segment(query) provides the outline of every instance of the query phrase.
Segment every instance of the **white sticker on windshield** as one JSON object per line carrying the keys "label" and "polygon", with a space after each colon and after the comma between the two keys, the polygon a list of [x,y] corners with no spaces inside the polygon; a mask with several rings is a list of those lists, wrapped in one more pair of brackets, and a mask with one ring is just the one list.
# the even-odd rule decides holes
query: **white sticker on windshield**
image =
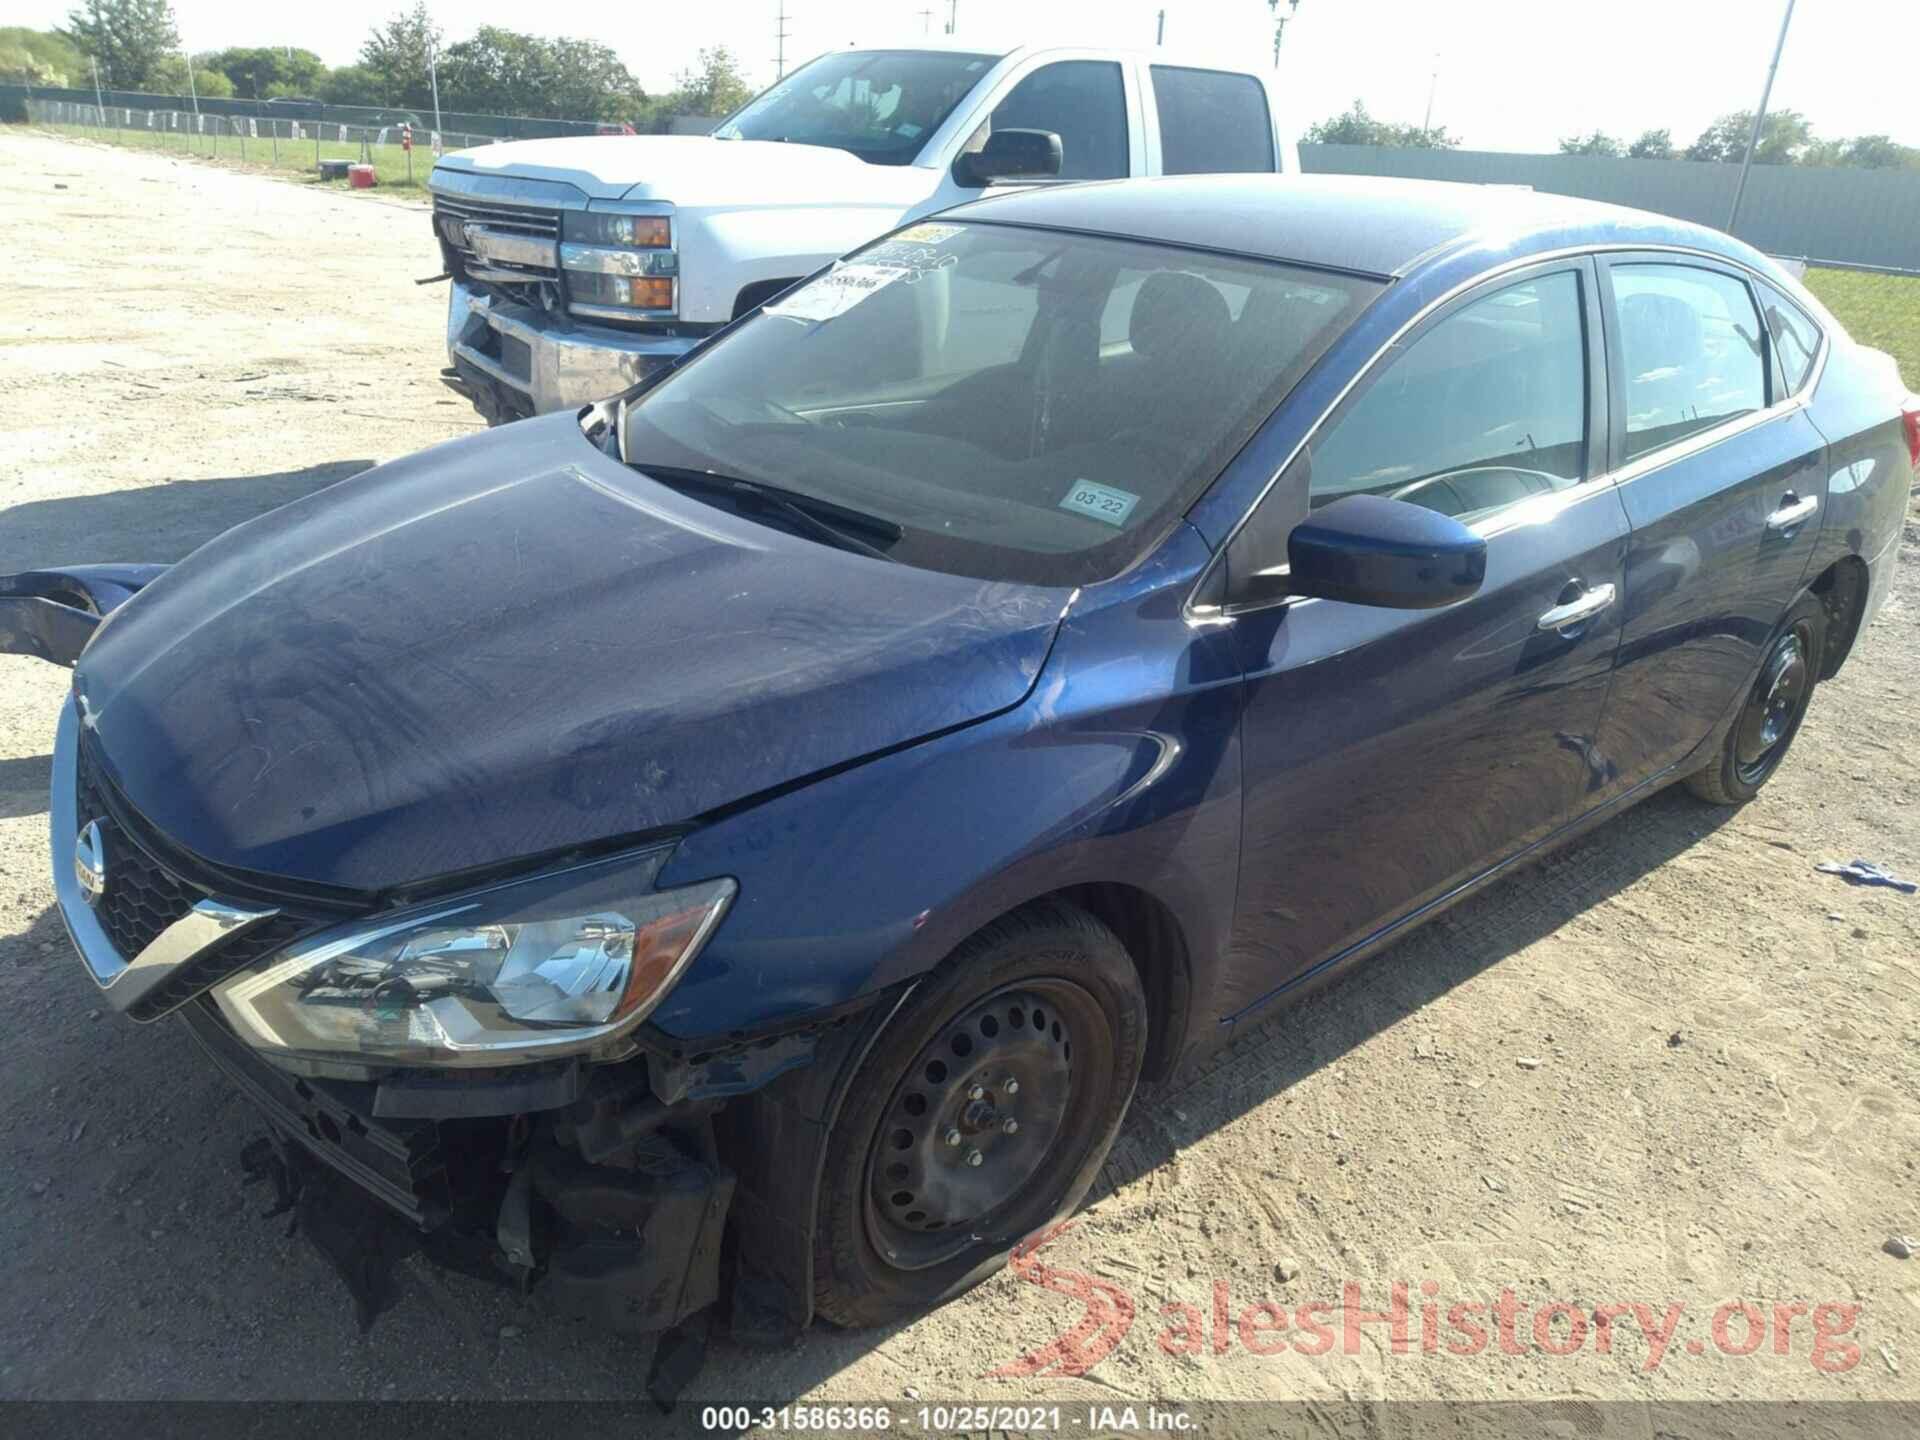
{"label": "white sticker on windshield", "polygon": [[910,272],[901,267],[858,262],[850,262],[839,266],[768,306],[764,313],[809,322],[822,322],[840,315],[890,284],[907,276]]}
{"label": "white sticker on windshield", "polygon": [[1075,480],[1059,504],[1059,508],[1082,513],[1116,527],[1122,526],[1140,499],[1136,494],[1084,480]]}

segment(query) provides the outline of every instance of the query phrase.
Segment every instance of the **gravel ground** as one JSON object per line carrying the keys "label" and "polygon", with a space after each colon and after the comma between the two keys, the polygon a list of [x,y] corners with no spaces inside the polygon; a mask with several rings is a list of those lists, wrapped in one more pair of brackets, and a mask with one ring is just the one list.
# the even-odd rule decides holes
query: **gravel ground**
{"label": "gravel ground", "polygon": [[[1920,1151],[1920,899],[1844,886],[1812,866],[1862,855],[1920,877],[1920,614],[1898,596],[1815,707],[1793,757],[1759,802],[1729,814],[1670,791],[1429,927],[1348,980],[1266,1025],[1204,1077],[1142,1098],[1090,1206],[1043,1251],[1053,1284],[1007,1273],[914,1325],[865,1335],[816,1328],[797,1349],[768,1355],[720,1344],[694,1391],[713,1398],[1410,1398],[1920,1398],[1920,1264],[1882,1249],[1890,1235],[1920,1233],[1915,1167]],[[227,526],[368,465],[471,428],[467,406],[440,388],[442,291],[411,284],[438,267],[421,211],[154,156],[0,132],[0,251],[11,279],[0,301],[0,571],[84,560],[173,560]],[[174,1024],[138,1028],[105,1011],[61,935],[45,866],[45,790],[63,671],[0,657],[0,1176],[0,1395],[11,1397],[635,1397],[647,1348],[559,1324],[514,1295],[408,1262],[401,1302],[364,1337],[325,1262],[240,1186],[239,1149],[260,1127]],[[1229,1306],[1336,1304],[1350,1282],[1369,1309],[1386,1309],[1394,1280],[1411,1286],[1411,1353],[1394,1354],[1385,1325],[1363,1326],[1355,1353],[1260,1355],[1211,1323],[1219,1284]],[[1575,1354],[1544,1354],[1523,1310],[1515,1349],[1423,1350],[1421,1305],[1496,1301],[1506,1287],[1528,1308],[1561,1300],[1589,1333]],[[1049,1343],[1090,1312],[1137,1318],[1084,1377]],[[1600,1354],[1596,1307],[1685,1307],[1658,1365],[1629,1310]],[[1744,1298],[1769,1329],[1750,1355],[1740,1314],[1714,1339],[1715,1307]],[[1801,1304],[1832,1309],[1820,1360]],[[1920,525],[1909,524],[1903,589],[1915,592]],[[990,1376],[1034,1351],[1039,1375]]]}

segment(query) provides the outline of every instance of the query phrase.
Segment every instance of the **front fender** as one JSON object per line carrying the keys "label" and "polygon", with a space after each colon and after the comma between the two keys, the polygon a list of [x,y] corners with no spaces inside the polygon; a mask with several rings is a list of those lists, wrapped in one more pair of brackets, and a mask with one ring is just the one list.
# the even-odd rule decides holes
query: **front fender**
{"label": "front fender", "polygon": [[1237,879],[1240,816],[1237,670],[1217,632],[1185,626],[1170,571],[1190,579],[1206,553],[1191,530],[1161,574],[1140,577],[1135,595],[1069,614],[1033,694],[1011,711],[867,761],[700,826],[685,838],[658,880],[664,886],[725,874],[741,887],[725,922],[649,1021],[661,1034],[697,1051],[710,1040],[749,1036],[874,997],[925,973],[982,925],[1040,896],[1091,884],[1126,887],[1153,899],[1173,919],[1193,968],[1192,1016],[1223,1015],[1219,967]]}
{"label": "front fender", "polygon": [[99,564],[25,572],[0,578],[0,653],[24,654],[70,668],[102,621],[169,567],[149,564]]}

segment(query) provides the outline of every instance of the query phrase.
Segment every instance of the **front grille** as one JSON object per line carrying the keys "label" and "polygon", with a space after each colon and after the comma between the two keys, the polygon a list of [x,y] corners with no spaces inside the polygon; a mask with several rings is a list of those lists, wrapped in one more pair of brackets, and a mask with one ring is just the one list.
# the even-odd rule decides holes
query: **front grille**
{"label": "front grille", "polygon": [[125,836],[125,832],[112,823],[98,771],[88,746],[82,744],[77,755],[77,815],[81,825],[98,819],[119,843],[111,845],[111,880],[95,908],[96,917],[123,960],[132,961],[166,928],[187,913],[207,893],[186,883],[156,862]]}
{"label": "front grille", "polygon": [[[109,834],[109,882],[93,911],[120,958],[130,963],[159,935],[210,893],[174,873],[140,846],[118,822],[90,746],[82,742],[76,757],[76,813],[82,824],[96,819]],[[285,947],[323,922],[314,917],[281,912],[191,957],[126,1008],[136,1021],[163,1015],[202,990],[251,963]]]}
{"label": "front grille", "polygon": [[531,207],[507,206],[436,196],[433,201],[435,230],[440,237],[460,255],[464,264],[484,264],[492,269],[509,269],[532,280],[559,278],[554,265],[503,265],[495,261],[477,261],[472,248],[462,236],[461,225],[471,223],[543,241],[559,241],[562,220],[558,211]]}

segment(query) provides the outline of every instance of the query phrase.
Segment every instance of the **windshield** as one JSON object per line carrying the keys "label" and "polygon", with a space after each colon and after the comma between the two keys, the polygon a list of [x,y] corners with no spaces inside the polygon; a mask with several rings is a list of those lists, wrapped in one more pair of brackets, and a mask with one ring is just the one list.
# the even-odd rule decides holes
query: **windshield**
{"label": "windshield", "polygon": [[707,472],[764,485],[886,525],[888,558],[953,573],[1045,584],[1080,584],[1116,573],[1165,532],[1381,285],[1376,281],[1138,242],[995,224],[922,222],[866,248],[772,304],[626,407],[622,456],[636,468]]}
{"label": "windshield", "polygon": [[788,142],[844,149],[873,164],[910,164],[931,136],[997,60],[994,55],[917,51],[852,51],[827,54],[798,69],[733,115],[713,132],[717,138]]}

